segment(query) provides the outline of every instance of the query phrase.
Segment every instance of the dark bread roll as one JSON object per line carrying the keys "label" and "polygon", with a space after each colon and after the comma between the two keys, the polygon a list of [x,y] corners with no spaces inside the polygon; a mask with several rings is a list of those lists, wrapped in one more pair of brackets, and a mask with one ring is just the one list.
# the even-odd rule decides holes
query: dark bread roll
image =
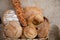
{"label": "dark bread roll", "polygon": [[49,20],[45,17],[44,18],[44,22],[43,22],[37,26],[38,32],[38,37],[40,38],[44,38],[48,35],[50,26]]}

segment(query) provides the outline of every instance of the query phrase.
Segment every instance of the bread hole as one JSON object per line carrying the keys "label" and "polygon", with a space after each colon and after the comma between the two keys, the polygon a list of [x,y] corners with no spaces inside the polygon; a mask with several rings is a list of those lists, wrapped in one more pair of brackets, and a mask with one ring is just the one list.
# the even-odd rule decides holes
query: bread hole
{"label": "bread hole", "polygon": [[33,23],[35,25],[39,25],[39,22],[37,20],[33,20],[32,24]]}

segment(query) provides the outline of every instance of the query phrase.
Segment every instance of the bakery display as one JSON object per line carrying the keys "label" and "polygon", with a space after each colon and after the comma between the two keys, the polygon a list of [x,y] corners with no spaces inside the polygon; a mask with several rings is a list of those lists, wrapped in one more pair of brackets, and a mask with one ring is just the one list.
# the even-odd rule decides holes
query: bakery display
{"label": "bakery display", "polygon": [[45,16],[44,18],[44,22],[43,22],[37,26],[38,32],[38,37],[40,38],[44,38],[48,35],[50,26],[50,24],[47,18]]}
{"label": "bakery display", "polygon": [[43,15],[42,9],[39,8],[35,6],[36,7],[30,7],[32,6],[23,8],[21,5],[20,0],[11,0],[14,10],[6,10],[4,13],[2,17],[2,22],[5,36],[7,37],[5,38],[11,38],[24,39],[33,39],[38,38],[44,40],[44,39],[48,39],[47,36],[49,32],[50,25],[49,20],[45,17]]}
{"label": "bakery display", "polygon": [[19,20],[22,25],[23,26],[27,26],[26,19],[25,21],[24,14],[23,15],[24,11],[23,8],[22,8],[20,3],[19,0],[12,0],[12,3],[14,8],[16,12],[17,17],[18,15]]}
{"label": "bakery display", "polygon": [[15,38],[19,38],[22,34],[22,28],[17,17],[15,13],[15,11],[11,10],[7,10],[6,12],[5,10],[2,20],[4,27],[3,25],[5,36],[8,37]]}

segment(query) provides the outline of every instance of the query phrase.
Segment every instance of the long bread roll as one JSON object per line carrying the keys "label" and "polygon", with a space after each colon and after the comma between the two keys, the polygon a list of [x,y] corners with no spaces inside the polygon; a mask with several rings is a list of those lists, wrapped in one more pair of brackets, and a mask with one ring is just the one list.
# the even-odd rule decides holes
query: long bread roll
{"label": "long bread roll", "polygon": [[22,8],[20,3],[19,0],[12,0],[12,3],[16,11],[16,13],[18,17],[20,22],[21,22],[22,26],[27,26],[26,20],[24,18],[24,13],[23,8]]}

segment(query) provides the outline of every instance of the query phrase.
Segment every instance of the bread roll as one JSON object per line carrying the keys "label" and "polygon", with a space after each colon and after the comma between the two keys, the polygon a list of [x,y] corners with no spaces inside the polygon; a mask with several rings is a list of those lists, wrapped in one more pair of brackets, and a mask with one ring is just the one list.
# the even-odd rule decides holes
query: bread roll
{"label": "bread roll", "polygon": [[19,38],[22,34],[22,28],[16,15],[14,11],[12,10],[8,10],[4,13],[3,18],[4,30],[4,32],[6,36],[6,37]]}
{"label": "bread roll", "polygon": [[43,19],[42,10],[40,8],[34,7],[27,7],[25,8],[24,9],[25,12],[24,15],[27,20],[31,15],[35,15],[35,19],[39,20],[41,22],[45,21]]}
{"label": "bread roll", "polygon": [[50,26],[50,24],[47,18],[45,16],[44,18],[44,22],[38,25],[37,24],[38,34],[39,39],[40,38],[44,38],[48,35]]}
{"label": "bread roll", "polygon": [[28,38],[32,39],[36,37],[37,35],[37,31],[33,25],[30,25],[24,28],[24,34],[26,38]]}

